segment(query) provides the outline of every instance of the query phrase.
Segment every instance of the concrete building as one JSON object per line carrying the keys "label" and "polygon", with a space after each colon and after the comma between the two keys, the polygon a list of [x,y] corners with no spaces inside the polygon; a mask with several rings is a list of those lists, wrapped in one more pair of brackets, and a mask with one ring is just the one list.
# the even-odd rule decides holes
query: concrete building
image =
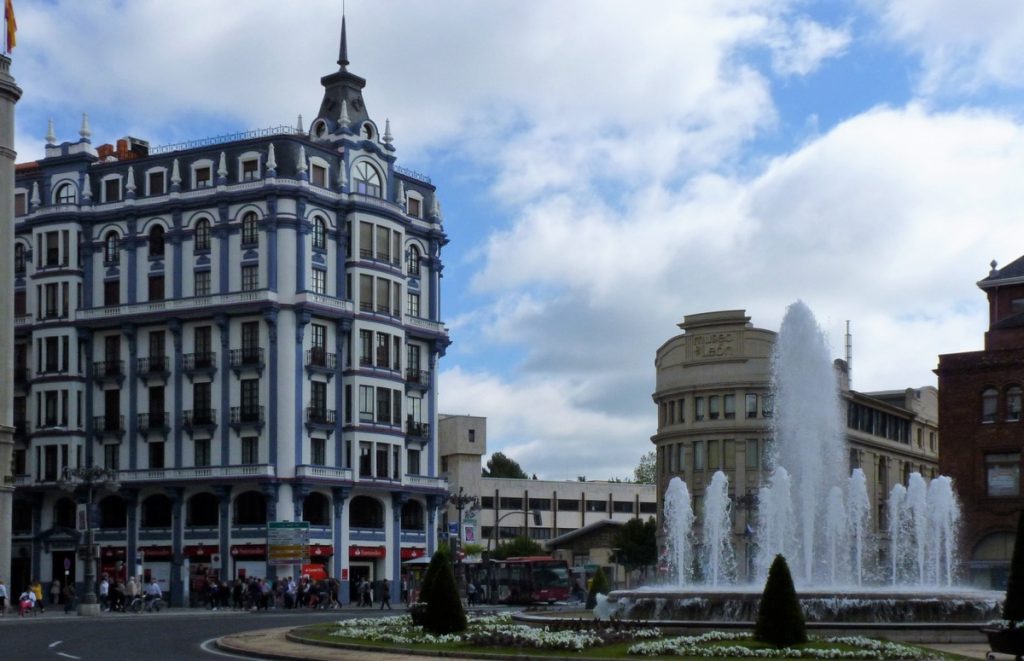
{"label": "concrete building", "polygon": [[1024,446],[1024,421],[1021,416],[1024,377],[1024,256],[999,270],[993,261],[990,273],[977,284],[987,296],[989,305],[989,326],[984,338],[984,350],[941,355],[937,370],[939,389],[940,432],[945,441],[940,462],[941,473],[952,476],[962,509],[961,553],[968,580],[980,587],[1003,589],[1006,585],[1019,513],[1024,507],[1024,495],[1021,491],[1021,451]]}
{"label": "concrete building", "polygon": [[[656,390],[652,397],[658,408],[658,431],[651,439],[657,449],[659,521],[663,495],[671,477],[680,476],[687,484],[693,499],[694,511],[700,516],[704,491],[716,470],[726,472],[733,496],[733,540],[736,551],[738,579],[745,580],[752,570],[754,543],[751,532],[756,512],[756,494],[766,473],[772,440],[773,399],[770,390],[770,359],[777,333],[754,327],[742,309],[687,315],[679,326],[684,331],[659,347],[656,356]],[[851,391],[845,361],[836,360],[836,375],[846,412],[850,467],[865,470],[877,533],[884,536],[887,494],[896,481],[906,482],[912,472],[920,472],[926,479],[938,475],[937,392],[933,387],[874,393]]]}
{"label": "concrete building", "polygon": [[[13,353],[8,349],[14,345],[14,329],[13,308],[0,305],[0,532],[0,565],[0,580],[10,582],[11,548],[10,526],[12,519],[14,477],[12,473],[13,446]],[[22,93],[10,73],[11,58],[6,53],[0,56],[0,244],[8,257],[0,261],[0,291],[9,292],[13,290],[14,274],[13,252],[14,238],[14,107]]]}
{"label": "concrete building", "polygon": [[448,487],[437,473],[436,366],[450,340],[440,318],[441,247],[447,243],[435,188],[427,176],[398,167],[389,123],[372,119],[362,96],[366,81],[350,72],[343,21],[337,70],[322,78],[323,99],[308,128],[284,126],[157,148],[136,137],[94,147],[86,116],[76,140],[59,143],[51,124],[43,159],[16,167],[13,306],[17,327],[13,353],[16,391],[0,390],[14,406],[16,489],[13,532],[15,588],[30,578],[82,580],[82,561],[76,556],[75,499],[60,487],[65,468],[100,466],[116,472],[118,488],[99,492],[93,514],[103,571],[120,576],[137,567],[165,582],[177,602],[190,572],[217,567],[221,577],[295,575],[299,566],[276,567],[268,556],[268,523],[293,520],[310,523],[311,556],[341,580],[397,578],[401,560],[434,550],[437,513]]}
{"label": "concrete building", "polygon": [[[601,521],[609,520],[623,522],[636,518],[645,518],[657,515],[657,503],[654,485],[603,481],[565,481],[482,477],[482,458],[487,452],[486,419],[481,417],[441,415],[440,420],[440,435],[441,475],[448,480],[454,493],[463,485],[465,493],[479,497],[479,510],[463,510],[464,534],[472,535],[472,541],[489,547],[519,536],[526,536],[542,543]],[[458,512],[450,504],[444,520],[448,522],[458,522]],[[535,523],[534,510],[539,513],[540,524]]]}

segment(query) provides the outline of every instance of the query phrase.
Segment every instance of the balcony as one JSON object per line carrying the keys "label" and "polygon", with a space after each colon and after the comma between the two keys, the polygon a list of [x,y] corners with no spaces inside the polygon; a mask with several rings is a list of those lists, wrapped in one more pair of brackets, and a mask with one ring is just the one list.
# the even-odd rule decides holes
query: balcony
{"label": "balcony", "polygon": [[426,331],[432,335],[442,335],[447,337],[448,331],[443,323],[409,315],[406,315],[406,325],[412,329],[422,331]]}
{"label": "balcony", "polygon": [[137,428],[140,434],[145,437],[153,433],[158,433],[166,436],[170,430],[170,415],[164,412],[137,413]]}
{"label": "balcony", "polygon": [[265,365],[264,352],[263,348],[257,347],[230,350],[229,355],[231,369],[237,374],[247,370],[256,370],[262,372]]}
{"label": "balcony", "polygon": [[249,304],[258,305],[267,302],[276,302],[278,293],[267,290],[253,290],[240,292],[190,298],[170,299],[131,304],[115,305],[96,307],[80,310],[76,314],[78,319],[86,322],[106,320],[121,317],[127,317],[157,313],[180,313],[207,309],[213,306],[243,306]]}
{"label": "balcony", "polygon": [[106,360],[104,361],[95,361],[93,367],[93,379],[101,385],[110,382],[115,382],[119,385],[123,384],[124,376],[124,360]]}
{"label": "balcony", "polygon": [[311,431],[315,430],[326,431],[329,437],[333,433],[336,420],[336,411],[332,409],[328,409],[321,407],[306,407],[306,427]]}
{"label": "balcony", "polygon": [[418,487],[442,490],[447,492],[448,488],[448,483],[445,478],[406,474],[403,479],[403,485],[414,487]]}
{"label": "balcony", "polygon": [[230,419],[229,423],[235,431],[240,431],[244,429],[250,429],[261,430],[265,422],[263,406],[245,406],[241,407],[231,407],[230,412]]}
{"label": "balcony", "polygon": [[169,374],[168,364],[169,360],[167,356],[151,356],[137,359],[137,369],[139,378],[148,381],[151,379],[156,380],[166,381]]}
{"label": "balcony", "polygon": [[406,435],[411,438],[419,440],[430,440],[430,423],[416,422],[412,420],[407,420],[406,425]]}
{"label": "balcony", "polygon": [[124,427],[124,415],[115,415],[113,416],[95,416],[93,419],[93,430],[96,435],[101,438],[110,437],[123,438],[125,430]]}
{"label": "balcony", "polygon": [[216,352],[201,352],[197,353],[189,353],[183,355],[183,364],[182,368],[185,374],[190,380],[194,380],[195,376],[202,375],[212,376],[217,372],[216,356]]}
{"label": "balcony", "polygon": [[190,436],[194,435],[196,431],[205,432],[212,435],[217,426],[217,414],[216,409],[208,408],[203,409],[183,410],[183,428]]}
{"label": "balcony", "polygon": [[407,387],[423,390],[429,389],[431,381],[431,373],[425,370],[409,369],[406,372],[406,381]]}
{"label": "balcony", "polygon": [[337,481],[351,482],[353,479],[353,473],[351,469],[314,465],[298,465],[295,469],[295,477]]}
{"label": "balcony", "polygon": [[124,470],[118,471],[118,480],[121,484],[135,482],[186,481],[190,480],[207,481],[214,479],[236,479],[247,480],[255,478],[272,478],[276,476],[275,466],[267,464],[252,464],[250,465],[218,466],[132,470]]}
{"label": "balcony", "polygon": [[312,373],[325,374],[329,381],[334,375],[337,365],[337,357],[335,353],[331,353],[320,347],[316,347],[307,350],[305,362],[307,370]]}

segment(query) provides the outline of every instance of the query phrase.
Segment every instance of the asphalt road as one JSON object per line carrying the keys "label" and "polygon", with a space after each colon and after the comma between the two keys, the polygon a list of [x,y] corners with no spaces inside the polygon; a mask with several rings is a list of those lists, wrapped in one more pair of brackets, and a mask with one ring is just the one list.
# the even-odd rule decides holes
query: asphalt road
{"label": "asphalt road", "polygon": [[[203,643],[226,634],[257,629],[314,623],[318,622],[381,615],[379,610],[350,607],[341,610],[327,611],[277,611],[254,613],[192,609],[171,609],[156,613],[130,614],[106,613],[90,618],[50,611],[38,616],[21,618],[10,613],[0,618],[0,660],[67,661],[111,661],[125,659],[144,661],[186,661],[207,659],[214,661],[231,657],[203,650]],[[392,614],[405,612],[400,606]]]}

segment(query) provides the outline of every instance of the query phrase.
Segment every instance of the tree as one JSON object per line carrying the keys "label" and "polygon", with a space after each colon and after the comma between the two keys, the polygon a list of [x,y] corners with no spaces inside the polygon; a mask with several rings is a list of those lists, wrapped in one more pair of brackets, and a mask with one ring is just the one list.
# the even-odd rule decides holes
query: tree
{"label": "tree", "polygon": [[1019,519],[1017,532],[1010,567],[1005,599],[1002,611],[1003,619],[1016,623],[1024,621],[1024,510],[1022,510]]}
{"label": "tree", "polygon": [[657,541],[657,524],[652,516],[646,522],[636,518],[630,520],[617,531],[612,542],[616,549],[615,562],[624,566],[628,572],[639,569],[646,573],[646,567],[656,565],[658,556]]}
{"label": "tree", "polygon": [[511,557],[543,555],[543,551],[541,545],[537,542],[525,536],[520,536],[508,542],[499,545],[490,553],[490,558],[499,560]]}
{"label": "tree", "polygon": [[791,574],[783,555],[777,554],[771,566],[759,606],[754,635],[755,640],[774,645],[780,648],[807,642],[807,637],[805,620],[795,590]]}
{"label": "tree", "polygon": [[640,457],[640,462],[634,470],[634,482],[642,484],[656,484],[656,452],[652,450]]}
{"label": "tree", "polygon": [[527,479],[529,478],[518,463],[501,452],[495,452],[490,456],[482,473],[483,477],[511,478],[518,479]]}
{"label": "tree", "polygon": [[586,603],[586,609],[594,609],[596,606],[596,598],[598,594],[608,594],[610,590],[608,581],[601,567],[598,567],[591,580]]}
{"label": "tree", "polygon": [[425,608],[418,609],[418,616],[424,629],[430,633],[439,634],[454,633],[467,629],[467,620],[457,588],[451,564],[451,554],[439,549],[433,555],[425,576],[418,601],[427,604]]}

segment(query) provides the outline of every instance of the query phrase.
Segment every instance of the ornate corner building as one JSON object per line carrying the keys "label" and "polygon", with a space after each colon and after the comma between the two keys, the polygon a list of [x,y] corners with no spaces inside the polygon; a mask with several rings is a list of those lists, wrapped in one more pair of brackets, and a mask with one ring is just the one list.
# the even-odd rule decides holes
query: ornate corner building
{"label": "ornate corner building", "polygon": [[1022,396],[1024,385],[1024,256],[999,270],[993,261],[990,273],[977,284],[987,295],[989,306],[989,328],[985,334],[983,350],[941,355],[938,366],[940,431],[945,440],[940,463],[942,472],[952,477],[961,501],[963,526],[960,549],[967,576],[971,584],[1002,590],[1007,582],[1019,514],[1024,505],[1021,489],[1021,452],[1024,445],[1024,419],[1022,415]]}
{"label": "ornate corner building", "polygon": [[[96,465],[116,472],[118,487],[98,493],[91,513],[104,571],[115,575],[135,566],[165,582],[179,601],[187,571],[219,564],[221,578],[276,575],[267,555],[267,522],[309,521],[313,556],[340,580],[397,578],[402,559],[433,552],[437,511],[448,491],[437,471],[437,364],[450,341],[440,318],[441,249],[447,242],[435,188],[428,177],[397,166],[391,130],[371,119],[363,99],[365,80],[349,71],[343,20],[337,71],[322,78],[323,101],[308,130],[286,126],[156,148],[132,136],[94,148],[85,115],[77,141],[58,143],[51,124],[44,159],[16,166],[13,309],[15,318],[13,417],[15,431],[12,578],[15,589],[30,578],[82,580],[83,566],[75,551],[76,494],[59,488],[64,469]],[[293,576],[298,567],[281,567],[280,574]]]}

